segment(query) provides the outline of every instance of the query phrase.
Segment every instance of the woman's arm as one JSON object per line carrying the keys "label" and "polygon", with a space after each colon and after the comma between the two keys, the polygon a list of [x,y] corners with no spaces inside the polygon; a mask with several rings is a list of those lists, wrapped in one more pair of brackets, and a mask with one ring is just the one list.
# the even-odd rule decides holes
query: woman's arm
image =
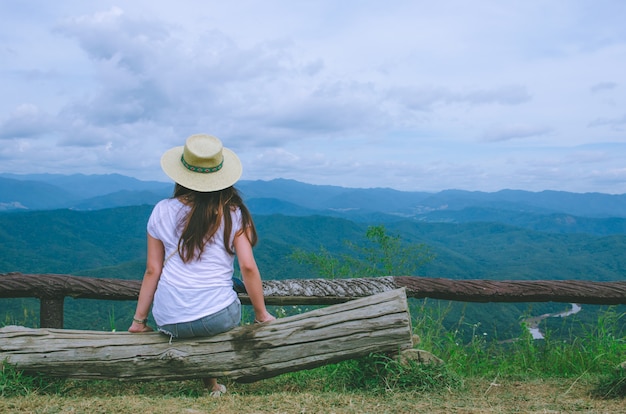
{"label": "woman's arm", "polygon": [[243,278],[244,283],[255,313],[255,322],[266,322],[276,319],[267,310],[265,304],[261,276],[253,254],[252,247],[248,238],[245,234],[242,233],[235,236],[234,245],[239,265]]}
{"label": "woman's arm", "polygon": [[152,331],[145,323],[137,322],[147,319],[157,286],[162,271],[164,258],[164,246],[161,241],[148,235],[147,246],[147,259],[146,268],[139,295],[135,314],[133,320],[133,322],[128,331],[134,333]]}

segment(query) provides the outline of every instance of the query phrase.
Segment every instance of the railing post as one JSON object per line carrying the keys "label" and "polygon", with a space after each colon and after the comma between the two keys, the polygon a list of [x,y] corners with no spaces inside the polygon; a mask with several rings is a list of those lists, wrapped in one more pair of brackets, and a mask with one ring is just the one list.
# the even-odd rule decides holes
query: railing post
{"label": "railing post", "polygon": [[63,329],[64,317],[64,297],[42,297],[40,300],[40,328],[50,328]]}

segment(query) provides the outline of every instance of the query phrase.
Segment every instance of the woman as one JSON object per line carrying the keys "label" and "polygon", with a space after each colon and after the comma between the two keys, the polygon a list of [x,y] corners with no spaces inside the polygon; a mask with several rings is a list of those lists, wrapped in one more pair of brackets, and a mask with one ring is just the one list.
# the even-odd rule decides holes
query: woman
{"label": "woman", "polygon": [[[147,225],[148,234],[147,263],[130,332],[145,332],[153,330],[146,325],[150,306],[158,329],[172,338],[184,338],[215,335],[229,330],[240,324],[241,304],[233,287],[234,257],[237,257],[243,280],[255,313],[255,322],[262,323],[276,319],[266,310],[260,274],[251,249],[257,243],[257,234],[250,214],[234,186],[242,172],[241,163],[235,153],[224,147],[219,139],[210,135],[198,134],[188,138],[184,147],[171,148],[161,158],[162,169],[176,184],[173,197],[159,202],[154,208]],[[227,391],[215,378],[204,378],[204,383],[214,397]]]}

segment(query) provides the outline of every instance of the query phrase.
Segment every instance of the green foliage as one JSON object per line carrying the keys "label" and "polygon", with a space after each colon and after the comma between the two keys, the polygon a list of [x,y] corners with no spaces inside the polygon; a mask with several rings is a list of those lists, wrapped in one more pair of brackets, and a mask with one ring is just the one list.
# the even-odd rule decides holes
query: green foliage
{"label": "green foliage", "polygon": [[39,313],[38,300],[30,298],[18,298],[14,299],[4,299],[3,313],[0,313],[0,326],[15,325],[19,326],[38,327],[39,325]]}
{"label": "green foliage", "polygon": [[42,375],[28,376],[24,374],[11,365],[3,361],[0,361],[0,397],[8,397],[29,395],[34,392],[51,393],[57,393],[65,380],[60,379],[50,378]]}
{"label": "green foliage", "polygon": [[[428,245],[428,254],[437,258],[417,265],[421,275],[463,279],[553,279],[557,280],[572,279],[607,281],[623,280],[623,271],[626,267],[626,235],[600,236],[579,233],[561,234],[534,231],[515,226],[484,222],[464,223],[436,223],[404,220],[385,224],[385,232],[401,238],[403,246]],[[54,273],[132,279],[141,279],[145,262],[145,225],[151,210],[150,205],[91,211],[64,210],[21,212],[0,215],[0,273],[16,271],[24,273]],[[367,230],[368,225],[343,219],[319,216],[297,217],[279,215],[255,216],[260,238],[255,254],[264,279],[309,278],[311,266],[289,259],[294,251],[309,252],[320,250],[330,258],[354,257],[358,260],[366,263],[366,252],[353,250],[347,240],[364,247],[377,245],[375,239],[359,241]],[[377,259],[378,268],[373,269],[378,275],[390,273]],[[346,271],[336,266],[329,273],[339,278]],[[397,275],[414,273],[396,263]]]}
{"label": "green foliage", "polygon": [[458,387],[461,383],[460,377],[450,370],[446,365],[422,364],[411,360],[403,364],[385,355],[373,354],[367,357],[348,361],[338,365],[334,371],[334,375],[329,375],[339,387],[348,391],[359,390],[384,391],[402,389],[411,389],[419,392],[441,390],[452,387]]}
{"label": "green foliage", "polygon": [[280,383],[287,387],[293,388],[295,383],[299,390],[305,390],[314,388],[324,391],[352,392],[357,391],[380,392],[395,390],[409,389],[420,392],[431,391],[440,391],[452,387],[459,387],[462,383],[461,378],[444,365],[426,365],[411,361],[403,365],[395,359],[383,354],[371,354],[361,358],[343,361],[339,363],[326,365],[312,370],[296,372],[281,376]]}
{"label": "green foliage", "polygon": [[[398,276],[405,275],[414,275],[416,270],[426,263],[434,260],[434,256],[430,252],[428,246],[422,243],[417,244],[403,245],[399,235],[389,235],[383,225],[369,226],[366,233],[367,243],[361,246],[349,241],[348,244],[356,254],[356,260],[348,260],[358,274],[362,274],[367,277],[369,276],[392,275]],[[358,260],[359,256],[363,260]]]}
{"label": "green foliage", "polygon": [[21,372],[17,370],[12,366],[3,362],[0,364],[0,397],[7,397],[19,395],[25,395],[31,392],[32,386],[33,385],[30,381],[26,381]]}
{"label": "green foliage", "polygon": [[609,373],[601,376],[597,379],[592,394],[594,397],[603,399],[626,398],[626,367],[620,366]]}
{"label": "green foliage", "polygon": [[368,226],[365,239],[361,245],[348,240],[345,243],[348,249],[348,253],[332,253],[322,246],[318,252],[308,252],[297,248],[291,257],[300,263],[307,264],[323,277],[330,279],[341,278],[411,275],[420,267],[434,259],[428,248],[425,244],[412,244],[407,246],[403,245],[400,235],[388,235],[384,225]]}
{"label": "green foliage", "polygon": [[311,267],[315,273],[326,279],[334,279],[354,277],[350,267],[348,263],[344,262],[339,258],[335,256],[324,247],[322,246],[318,253],[305,252],[304,250],[297,248],[290,257],[301,264],[305,264]]}
{"label": "green foliage", "polygon": [[626,248],[626,235],[596,236],[585,234],[559,234],[534,231],[512,226],[495,223],[467,223],[463,224],[443,223],[411,223],[403,222],[388,224],[390,231],[398,231],[408,243],[422,242],[427,244],[438,259],[424,265],[421,270],[422,274],[459,279],[524,280],[540,279],[557,280],[580,280],[619,281],[623,280],[623,271],[626,267],[626,255],[621,254]]}
{"label": "green foliage", "polygon": [[[448,308],[424,306],[413,320],[413,325],[421,340],[420,347],[430,351],[444,360],[451,369],[464,376],[513,376],[525,378],[564,377],[578,377],[584,375],[602,375],[620,363],[626,354],[626,342],[621,321],[626,315],[611,307],[600,314],[597,323],[569,329],[569,336],[554,337],[550,331],[546,331],[544,340],[535,340],[527,329],[522,329],[521,334],[518,338],[504,341],[488,340],[488,336],[482,330],[480,324],[465,325],[462,317],[457,326],[450,329],[445,327],[443,323]],[[471,330],[471,335],[463,335],[463,329]]]}
{"label": "green foliage", "polygon": [[[118,265],[125,262],[140,259],[145,263],[146,235],[146,222],[152,207],[146,206],[138,206],[114,209],[82,212],[69,210],[41,211],[7,214],[0,214],[0,272],[45,273],[75,274],[87,269],[93,269]],[[124,273],[108,277],[127,278]]]}

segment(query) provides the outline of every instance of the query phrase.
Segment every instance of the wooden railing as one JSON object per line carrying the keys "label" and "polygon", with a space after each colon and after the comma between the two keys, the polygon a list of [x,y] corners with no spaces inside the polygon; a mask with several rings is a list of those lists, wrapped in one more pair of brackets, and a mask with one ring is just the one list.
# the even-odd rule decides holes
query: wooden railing
{"label": "wooden railing", "polygon": [[[389,276],[374,278],[334,279],[304,279],[270,280],[262,282],[267,305],[323,305],[339,303],[404,287],[408,297],[438,299],[469,302],[555,302],[609,305],[626,304],[626,282],[603,282],[579,280],[463,280],[407,276]],[[40,299],[40,328],[63,328],[63,306],[65,297],[111,300],[137,300],[141,281],[131,280],[96,278],[53,274],[36,274],[6,273],[0,275],[0,298],[32,297]],[[250,304],[247,295],[238,293],[243,304]]]}

